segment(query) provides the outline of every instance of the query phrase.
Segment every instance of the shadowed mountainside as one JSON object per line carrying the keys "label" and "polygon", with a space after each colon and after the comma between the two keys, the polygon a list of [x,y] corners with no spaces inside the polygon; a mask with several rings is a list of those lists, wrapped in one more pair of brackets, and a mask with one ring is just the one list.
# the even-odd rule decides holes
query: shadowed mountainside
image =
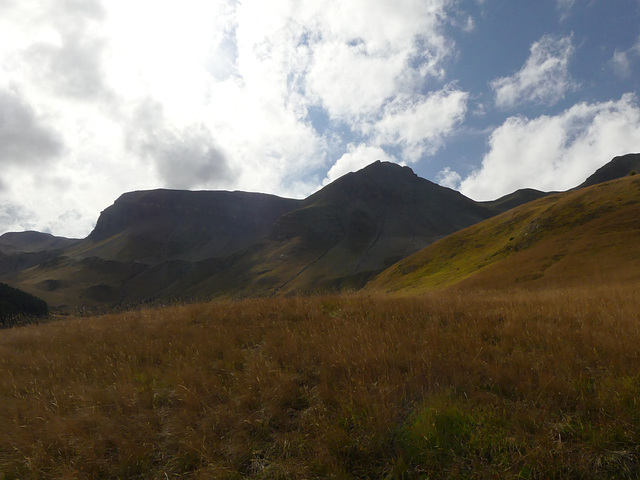
{"label": "shadowed mountainside", "polygon": [[332,288],[336,286],[359,287],[368,279],[405,256],[455,231],[491,216],[492,212],[457,192],[437,185],[416,175],[410,168],[384,162],[377,162],[357,172],[347,174],[305,200],[300,208],[280,217],[267,237],[247,255],[252,265],[259,265],[259,270],[254,269],[249,288],[266,288],[284,291]]}
{"label": "shadowed mountainside", "polygon": [[198,192],[159,190],[127,193],[102,212],[95,229],[86,239],[72,244],[63,251],[51,251],[0,257],[0,273],[4,280],[45,299],[53,306],[86,306],[127,304],[156,299],[209,296],[216,294],[249,295],[361,287],[376,274],[400,259],[457,230],[492,216],[497,210],[470,200],[458,192],[439,186],[419,177],[409,168],[385,162],[376,162],[358,172],[347,174],[304,200],[292,200],[269,195],[241,192]]}
{"label": "shadowed mountainside", "polygon": [[55,250],[61,250],[69,248],[80,242],[80,239],[70,239],[61,237],[57,237],[50,234],[33,231],[26,231],[24,232],[12,232],[6,233],[0,236],[0,253],[9,254],[41,252]]}
{"label": "shadowed mountainside", "polygon": [[124,194],[101,214],[94,230],[87,238],[68,253],[72,256],[79,257],[95,256],[106,260],[137,261],[153,264],[177,259],[194,261],[214,257],[224,257],[250,245],[267,233],[277,218],[297,207],[301,201],[259,193],[216,191],[183,191],[162,189],[150,191],[137,191]]}

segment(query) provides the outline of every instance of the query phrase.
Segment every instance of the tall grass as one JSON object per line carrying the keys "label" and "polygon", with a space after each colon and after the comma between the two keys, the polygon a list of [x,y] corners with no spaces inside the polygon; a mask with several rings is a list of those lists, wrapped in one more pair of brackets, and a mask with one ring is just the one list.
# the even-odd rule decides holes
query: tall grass
{"label": "tall grass", "polygon": [[62,321],[0,332],[0,478],[339,478],[637,478],[640,467],[640,298],[637,286],[534,292],[435,293],[417,298],[391,298],[360,295],[263,299],[209,303]]}

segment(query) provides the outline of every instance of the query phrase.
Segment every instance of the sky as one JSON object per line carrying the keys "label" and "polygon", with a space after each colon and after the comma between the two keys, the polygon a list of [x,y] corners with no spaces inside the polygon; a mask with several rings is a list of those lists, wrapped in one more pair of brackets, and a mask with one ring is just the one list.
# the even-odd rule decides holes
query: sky
{"label": "sky", "polygon": [[420,176],[479,200],[491,200],[526,186],[546,191],[571,189],[615,156],[640,151],[640,0],[212,0],[0,0],[0,232],[32,230],[81,239],[91,232],[100,213],[124,192],[143,189],[246,190],[302,199],[342,175],[380,159],[410,166]]}

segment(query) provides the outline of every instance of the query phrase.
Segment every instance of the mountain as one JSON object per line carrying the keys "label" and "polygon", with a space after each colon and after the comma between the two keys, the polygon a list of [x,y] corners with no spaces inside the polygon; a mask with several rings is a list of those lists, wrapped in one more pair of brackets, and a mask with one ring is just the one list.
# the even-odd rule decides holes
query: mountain
{"label": "mountain", "polygon": [[434,289],[453,288],[494,289],[568,287],[583,285],[612,285],[640,281],[640,176],[627,176],[619,179],[572,191],[551,195],[515,208],[504,213],[455,233],[404,259],[379,275],[367,288],[371,290],[402,293],[416,293]]}
{"label": "mountain", "polygon": [[549,195],[554,192],[544,192],[533,189],[520,189],[510,194],[508,194],[495,200],[491,201],[480,202],[480,204],[497,214],[523,204],[543,197]]}
{"label": "mountain", "polygon": [[491,202],[475,202],[456,191],[439,186],[416,175],[410,168],[378,161],[359,171],[345,175],[302,201],[249,192],[156,190],[125,193],[102,212],[92,233],[83,240],[56,239],[32,232],[4,235],[0,257],[0,280],[40,297],[54,307],[65,308],[129,305],[145,301],[203,298],[215,295],[246,296],[358,289],[392,264],[453,233],[528,202],[552,202],[556,195],[529,189],[521,190]]}
{"label": "mountain", "polygon": [[[194,269],[194,262],[209,258],[223,258],[246,247],[265,235],[277,217],[299,205],[300,201],[263,194],[245,192],[153,190],[126,193],[101,213],[94,230],[87,238],[75,243],[63,251],[45,252],[29,255],[0,257],[0,274],[6,281],[44,298],[51,306],[64,307],[129,304],[155,298],[163,298],[163,290]],[[183,292],[172,290],[171,296],[178,296]]]}
{"label": "mountain", "polygon": [[279,217],[299,206],[300,201],[259,193],[216,191],[161,190],[128,192],[116,200],[114,204],[102,212],[94,230],[88,237],[68,253],[72,256],[82,258],[93,256],[106,260],[135,261],[153,264],[178,259],[191,261],[214,257],[223,257],[245,248],[266,234]]}
{"label": "mountain", "polygon": [[409,254],[456,230],[491,216],[492,212],[455,191],[439,186],[419,177],[409,168],[386,162],[376,162],[358,172],[347,174],[303,201],[300,207],[280,217],[274,224],[269,234],[249,248],[220,262],[209,261],[198,265],[173,286],[174,290],[197,296],[212,291],[243,295],[319,291],[361,287],[383,269]]}
{"label": "mountain", "polygon": [[582,188],[623,177],[633,173],[640,173],[640,154],[635,153],[616,157],[599,169],[593,174],[587,178],[585,182],[577,187],[575,188]]}
{"label": "mountain", "polygon": [[366,279],[411,253],[459,229],[490,217],[493,213],[454,190],[442,187],[419,177],[408,167],[378,161],[359,171],[345,175],[305,200],[302,207],[282,216],[271,231],[265,249],[278,252],[286,258],[297,257],[299,270],[284,283],[277,287],[281,290],[304,289],[312,287],[328,288],[345,282],[351,286],[359,286]]}
{"label": "mountain", "polygon": [[42,257],[0,257],[0,276],[20,288],[39,295],[54,306],[86,306],[124,304],[157,299],[205,297],[216,294],[251,295],[361,287],[376,274],[400,259],[455,231],[494,215],[500,207],[486,207],[467,198],[458,192],[437,185],[419,177],[409,168],[386,162],[377,162],[357,172],[345,175],[304,200],[286,199],[270,195],[242,192],[198,192],[159,190],[126,193],[101,213],[94,230],[87,238],[72,244],[62,251],[37,253]]}
{"label": "mountain", "polygon": [[63,250],[76,244],[81,240],[52,236],[54,235],[32,231],[27,231],[23,232],[14,232],[6,233],[0,236],[0,253],[8,254],[40,252],[54,250]]}

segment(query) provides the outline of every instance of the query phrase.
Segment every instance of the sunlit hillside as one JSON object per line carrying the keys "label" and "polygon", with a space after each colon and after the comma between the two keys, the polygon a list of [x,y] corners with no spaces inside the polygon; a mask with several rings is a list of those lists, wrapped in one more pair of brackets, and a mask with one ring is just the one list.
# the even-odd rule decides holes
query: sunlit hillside
{"label": "sunlit hillside", "polygon": [[90,318],[72,318],[0,332],[0,479],[117,478],[125,479],[210,478],[300,479],[305,478],[370,479],[467,478],[636,478],[640,462],[640,355],[640,290],[637,284],[614,288],[598,287],[505,293],[439,293],[410,298],[359,296],[261,299],[171,307]]}
{"label": "sunlit hillside", "polygon": [[444,238],[396,264],[381,274],[370,284],[369,289],[389,292],[412,293],[447,287],[482,289],[570,287],[574,286],[623,284],[640,281],[640,176],[630,176],[620,179],[573,191],[548,196],[513,209]]}

